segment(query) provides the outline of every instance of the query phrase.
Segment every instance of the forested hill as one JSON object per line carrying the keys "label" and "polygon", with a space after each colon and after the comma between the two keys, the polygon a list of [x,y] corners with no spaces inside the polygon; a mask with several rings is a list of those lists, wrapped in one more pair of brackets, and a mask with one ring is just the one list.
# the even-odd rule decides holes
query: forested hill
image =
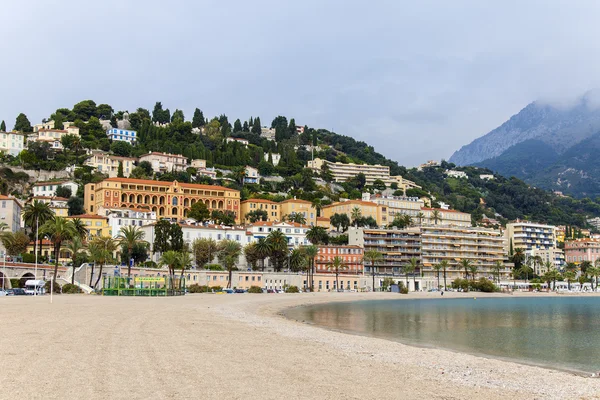
{"label": "forested hill", "polygon": [[[170,111],[158,101],[152,111],[140,107],[133,112],[116,111],[109,105],[86,100],[75,105],[73,109],[61,108],[50,114],[47,119],[55,120],[58,129],[69,120],[80,128],[80,140],[63,139],[65,151],[48,156],[52,151],[39,143],[33,143],[15,159],[5,156],[4,165],[20,165],[28,169],[60,170],[71,164],[81,165],[85,159],[85,149],[100,149],[124,156],[136,156],[153,151],[183,154],[190,159],[205,158],[208,166],[220,169],[216,183],[227,185],[242,190],[242,198],[261,197],[279,199],[285,196],[294,196],[324,205],[343,197],[360,198],[363,191],[374,191],[384,189],[379,185],[370,188],[358,179],[354,179],[337,187],[316,184],[330,179],[326,171],[316,175],[305,167],[312,156],[333,161],[388,165],[392,175],[401,175],[416,182],[423,190],[412,190],[409,195],[430,196],[434,203],[444,202],[461,211],[472,213],[475,223],[484,215],[501,220],[523,218],[549,223],[585,226],[585,216],[600,216],[600,204],[589,199],[577,200],[558,197],[549,192],[533,188],[515,178],[507,179],[497,174],[492,181],[480,180],[479,174],[492,174],[490,170],[473,167],[459,167],[443,162],[441,166],[426,168],[422,171],[406,168],[376,152],[373,147],[364,142],[325,130],[304,126],[300,129],[294,120],[279,115],[269,123],[261,122],[260,117],[233,120],[223,114],[208,120],[198,107],[191,118],[187,118],[181,110]],[[152,175],[150,171],[139,167],[134,169],[132,177],[213,183],[208,177],[195,177],[193,169],[175,174]],[[110,143],[105,130],[110,126],[133,129],[139,133],[135,146],[122,142]],[[246,165],[257,167],[262,176],[280,176],[279,180],[262,181],[260,185],[241,185],[240,173]],[[79,167],[75,175],[82,183],[102,179],[101,174]],[[15,130],[32,131],[31,124],[24,113],[16,117]],[[448,178],[443,172],[447,169],[463,170],[469,175],[469,179]],[[270,127],[275,133],[275,140],[271,141],[261,136],[261,128]],[[226,141],[227,137],[244,138],[249,141],[248,147],[238,141]],[[282,155],[278,165],[272,162],[274,154]]]}

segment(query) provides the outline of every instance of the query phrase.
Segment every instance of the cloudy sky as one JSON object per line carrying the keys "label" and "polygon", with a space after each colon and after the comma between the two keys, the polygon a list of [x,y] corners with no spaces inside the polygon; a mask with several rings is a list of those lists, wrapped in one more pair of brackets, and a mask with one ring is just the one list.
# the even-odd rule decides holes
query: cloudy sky
{"label": "cloudy sky", "polygon": [[600,3],[594,0],[517,0],[390,1],[322,0],[282,1],[271,0],[237,1],[220,0],[156,1],[106,0],[102,2],[25,0],[2,3],[0,10],[3,17],[0,26],[0,116],[11,129],[17,114],[24,111],[35,124],[59,107],[70,107],[84,98],[110,104],[117,110],[133,110],[140,106],[151,109],[157,100],[172,110],[180,107],[189,119],[195,107],[201,107],[207,117],[226,113],[232,120],[260,116],[264,124],[279,114],[295,118],[298,124],[325,128],[369,142],[380,152],[410,167],[430,159],[449,158],[454,150],[494,128],[536,98],[562,103],[600,84],[600,53],[597,46]]}

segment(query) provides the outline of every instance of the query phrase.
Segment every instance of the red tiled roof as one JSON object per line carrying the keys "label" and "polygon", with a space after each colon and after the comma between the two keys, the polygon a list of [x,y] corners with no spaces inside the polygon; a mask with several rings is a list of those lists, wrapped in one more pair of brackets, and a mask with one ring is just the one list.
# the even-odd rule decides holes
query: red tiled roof
{"label": "red tiled roof", "polygon": [[185,156],[177,154],[173,154],[157,152],[150,152],[140,156],[140,158],[143,157],[151,155],[156,155],[160,156],[173,157],[183,158],[188,159]]}
{"label": "red tiled roof", "polygon": [[277,204],[276,202],[269,200],[265,199],[254,198],[246,200],[245,200],[240,203],[242,204],[251,202],[262,203]]}
{"label": "red tiled roof", "polygon": [[[175,182],[164,181],[160,181],[144,179],[122,178],[115,177],[113,178],[107,178],[102,182],[116,182],[138,184],[146,184],[168,186],[172,186]],[[179,183],[178,181],[179,186],[189,188],[201,189],[224,190],[239,192],[237,190],[221,186],[213,185],[194,184],[184,183]]]}
{"label": "red tiled roof", "polygon": [[286,203],[291,202],[300,203],[313,204],[309,201],[308,201],[301,199],[288,199],[281,202],[282,203]]}
{"label": "red tiled roof", "polygon": [[279,221],[275,222],[271,221],[258,221],[249,225],[251,226],[266,226],[283,225],[285,224],[296,227],[309,227],[308,225],[304,225],[294,222],[283,222]]}
{"label": "red tiled roof", "polygon": [[31,200],[44,199],[54,200],[63,201],[68,201],[68,199],[67,198],[52,196],[33,196],[31,199]]}
{"label": "red tiled roof", "polygon": [[87,214],[84,214],[80,215],[76,215],[65,217],[71,219],[77,218],[84,219],[108,219],[107,217],[99,216],[101,215]]}
{"label": "red tiled roof", "polygon": [[373,202],[368,202],[360,200],[347,200],[349,201],[337,202],[336,203],[326,206],[322,207],[325,208],[329,208],[346,204],[358,204],[368,206],[373,206],[377,208],[378,204]]}
{"label": "red tiled roof", "polygon": [[453,210],[439,209],[433,208],[421,207],[421,210],[428,211],[438,210],[438,211],[443,213],[445,212],[460,213],[467,214],[456,210]]}

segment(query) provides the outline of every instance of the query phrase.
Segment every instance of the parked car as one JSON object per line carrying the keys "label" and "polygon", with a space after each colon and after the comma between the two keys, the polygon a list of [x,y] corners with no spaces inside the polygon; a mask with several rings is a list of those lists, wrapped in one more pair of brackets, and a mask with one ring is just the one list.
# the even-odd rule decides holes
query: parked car
{"label": "parked car", "polygon": [[247,290],[243,289],[237,288],[239,289],[235,289],[234,292],[237,293],[246,293],[246,291]]}
{"label": "parked car", "polygon": [[273,289],[267,289],[267,293],[277,293],[277,291]]}
{"label": "parked car", "polygon": [[14,293],[13,289],[6,289],[5,291],[7,296],[11,296],[15,294]]}
{"label": "parked car", "polygon": [[0,297],[7,296],[7,295],[6,291],[0,289]]}
{"label": "parked car", "polygon": [[14,288],[16,289],[12,289],[13,293],[13,295],[26,295],[25,289],[21,288]]}
{"label": "parked car", "polygon": [[229,294],[233,294],[234,292],[234,290],[229,288],[224,288],[223,291],[224,293]]}

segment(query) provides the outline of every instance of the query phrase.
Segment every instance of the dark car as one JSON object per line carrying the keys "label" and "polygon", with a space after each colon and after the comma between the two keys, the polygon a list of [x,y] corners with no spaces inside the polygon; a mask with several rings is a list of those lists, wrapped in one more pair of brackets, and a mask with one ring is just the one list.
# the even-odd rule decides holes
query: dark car
{"label": "dark car", "polygon": [[26,293],[24,289],[22,288],[16,288],[11,290],[13,290],[13,295],[26,295]]}
{"label": "dark car", "polygon": [[238,289],[240,288],[236,289],[233,291],[236,293],[246,293],[246,290],[242,289]]}

